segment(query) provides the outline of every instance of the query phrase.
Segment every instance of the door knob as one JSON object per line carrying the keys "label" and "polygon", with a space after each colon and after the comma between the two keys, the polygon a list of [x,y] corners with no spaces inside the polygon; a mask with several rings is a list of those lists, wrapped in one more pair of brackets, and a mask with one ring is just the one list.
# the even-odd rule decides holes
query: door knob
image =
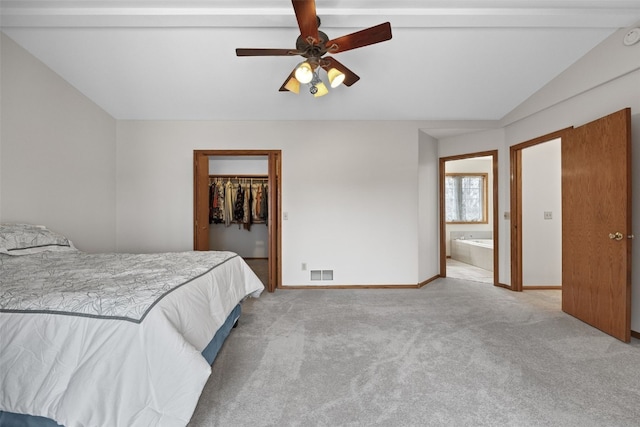
{"label": "door knob", "polygon": [[614,233],[610,233],[609,236],[610,239],[614,240],[619,241],[623,239],[623,237],[622,233],[618,232]]}

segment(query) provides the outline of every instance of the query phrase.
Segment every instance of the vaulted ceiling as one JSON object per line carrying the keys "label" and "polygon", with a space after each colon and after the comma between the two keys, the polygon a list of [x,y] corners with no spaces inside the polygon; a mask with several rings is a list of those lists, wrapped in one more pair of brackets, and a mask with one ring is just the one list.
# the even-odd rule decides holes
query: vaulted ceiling
{"label": "vaulted ceiling", "polygon": [[236,57],[235,48],[294,48],[299,31],[290,0],[217,0],[183,1],[123,0],[45,1],[0,1],[2,31],[117,119],[256,120],[381,120],[490,121],[499,120],[619,28],[635,26],[640,20],[640,0],[550,0],[316,0],[317,13],[322,19],[322,30],[333,38],[387,21],[391,23],[393,37],[389,41],[337,54],[335,58],[362,78],[354,86],[333,88],[327,96],[315,98],[303,89],[298,95],[278,90],[301,57]]}

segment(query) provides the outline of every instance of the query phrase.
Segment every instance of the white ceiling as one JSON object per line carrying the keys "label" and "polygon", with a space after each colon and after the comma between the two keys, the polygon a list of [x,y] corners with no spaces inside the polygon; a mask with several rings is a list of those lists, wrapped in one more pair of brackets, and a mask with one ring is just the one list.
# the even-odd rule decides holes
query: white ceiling
{"label": "white ceiling", "polygon": [[627,28],[640,22],[640,0],[556,0],[552,1],[536,0],[315,0],[323,31],[333,38],[387,21],[391,22],[393,37],[390,41],[334,55],[337,59],[362,78],[352,87],[341,86],[319,99],[302,90],[299,95],[277,91],[301,57],[235,57],[235,48],[293,48],[299,32],[290,0],[253,0],[151,1],[92,0],[76,1],[0,1],[2,31],[12,38],[117,119],[256,120],[393,120],[468,121],[468,128],[500,119],[619,28]]}

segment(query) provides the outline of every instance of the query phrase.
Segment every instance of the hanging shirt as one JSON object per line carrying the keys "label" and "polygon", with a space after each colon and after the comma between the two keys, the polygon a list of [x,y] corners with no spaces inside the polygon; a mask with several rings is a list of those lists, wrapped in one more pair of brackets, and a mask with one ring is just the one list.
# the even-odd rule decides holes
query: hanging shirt
{"label": "hanging shirt", "polygon": [[244,196],[244,203],[243,222],[245,230],[250,230],[252,222],[252,193],[251,184],[245,185]]}
{"label": "hanging shirt", "polygon": [[215,192],[216,186],[215,188],[215,183],[211,183],[209,187],[209,224],[212,224],[214,221],[214,215],[216,200]]}
{"label": "hanging shirt", "polygon": [[239,183],[237,189],[236,198],[234,204],[234,212],[233,217],[234,221],[241,223],[244,218],[244,195],[242,187]]}
{"label": "hanging shirt", "polygon": [[229,179],[225,185],[224,202],[225,209],[224,210],[224,221],[227,226],[231,225],[234,215],[234,204],[233,189],[233,185]]}
{"label": "hanging shirt", "polygon": [[217,205],[214,211],[214,223],[224,223],[224,183],[218,180],[215,184],[215,190]]}
{"label": "hanging shirt", "polygon": [[252,204],[253,222],[261,220],[260,214],[261,196],[262,196],[260,184],[253,184],[252,189],[252,195],[254,195],[252,198]]}
{"label": "hanging shirt", "polygon": [[262,193],[261,206],[260,210],[261,212],[261,219],[265,221],[265,223],[268,219],[268,188],[263,184],[261,189]]}

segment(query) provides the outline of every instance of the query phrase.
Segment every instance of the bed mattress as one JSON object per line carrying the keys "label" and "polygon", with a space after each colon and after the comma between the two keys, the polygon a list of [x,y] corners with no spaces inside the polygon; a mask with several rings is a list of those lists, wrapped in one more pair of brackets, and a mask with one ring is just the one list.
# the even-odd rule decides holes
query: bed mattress
{"label": "bed mattress", "polygon": [[94,256],[77,251],[60,253],[52,252],[17,257],[0,255],[0,333],[3,342],[0,351],[0,410],[49,418],[64,426],[183,426],[187,424],[210,373],[210,366],[202,353],[238,303],[248,296],[258,296],[265,287],[241,258],[230,252],[191,252],[147,255],[99,254]]}

